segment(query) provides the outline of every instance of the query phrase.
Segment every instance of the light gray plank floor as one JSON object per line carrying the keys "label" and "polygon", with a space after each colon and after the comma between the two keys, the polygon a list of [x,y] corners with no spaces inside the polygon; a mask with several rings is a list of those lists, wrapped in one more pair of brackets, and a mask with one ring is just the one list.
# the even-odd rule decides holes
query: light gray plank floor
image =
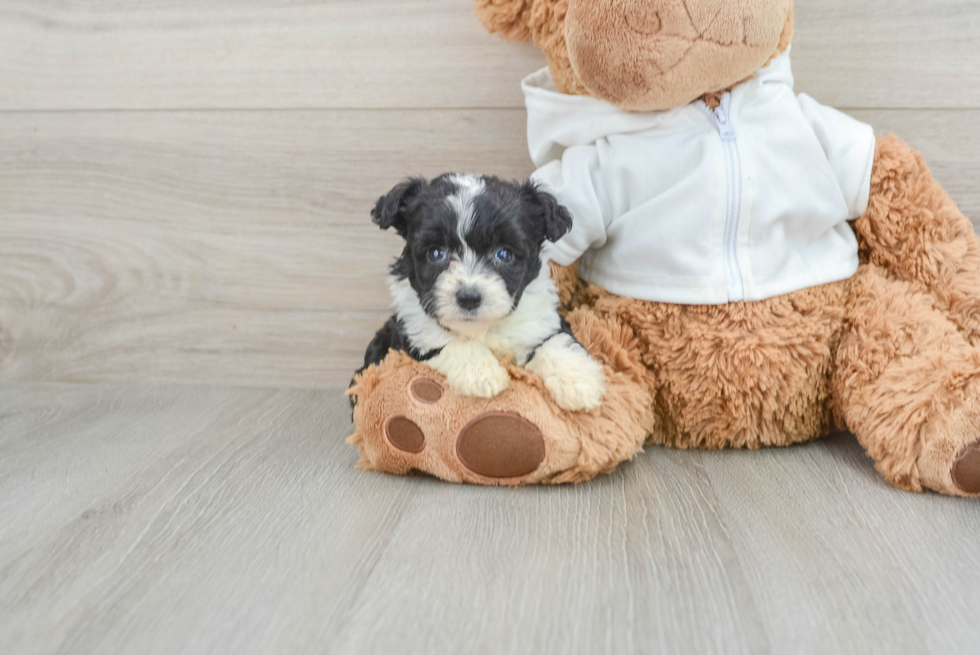
{"label": "light gray plank floor", "polygon": [[615,474],[581,486],[511,490],[455,486],[424,478],[400,478],[354,471],[355,452],[342,441],[351,427],[341,392],[190,387],[21,385],[0,386],[0,653],[598,653],[977,653],[980,642],[980,502],[895,491],[882,481],[851,436],[841,434],[804,447],[752,453],[650,450]]}

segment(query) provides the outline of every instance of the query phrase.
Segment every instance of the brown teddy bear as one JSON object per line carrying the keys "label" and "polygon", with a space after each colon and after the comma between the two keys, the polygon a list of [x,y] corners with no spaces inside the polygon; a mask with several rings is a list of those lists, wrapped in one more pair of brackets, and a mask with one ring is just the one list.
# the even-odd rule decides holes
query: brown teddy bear
{"label": "brown teddy bear", "polygon": [[810,441],[836,428],[852,430],[887,480],[901,489],[980,497],[980,244],[969,222],[935,181],[921,156],[893,136],[875,141],[871,128],[793,92],[789,58],[793,24],[793,0],[659,0],[476,0],[477,15],[487,29],[511,40],[533,41],[548,57],[549,68],[525,79],[532,157],[540,168],[534,176],[573,212],[573,232],[556,245],[553,260],[576,267],[551,266],[569,322],[577,338],[606,369],[605,403],[595,412],[566,412],[557,407],[534,374],[510,365],[511,387],[492,400],[458,396],[434,370],[398,352],[361,374],[352,389],[361,468],[404,474],[415,469],[450,481],[505,485],[582,481],[612,470],[650,444],[682,448],[762,448]]}

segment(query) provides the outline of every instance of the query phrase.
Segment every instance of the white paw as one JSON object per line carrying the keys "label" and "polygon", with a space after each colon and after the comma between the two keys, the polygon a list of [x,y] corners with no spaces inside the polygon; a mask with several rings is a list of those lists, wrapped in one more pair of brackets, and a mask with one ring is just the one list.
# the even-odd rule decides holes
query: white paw
{"label": "white paw", "polygon": [[455,392],[462,395],[489,398],[497,396],[509,386],[510,377],[506,369],[487,347],[474,341],[456,339],[449,344],[437,356],[428,361],[431,366],[445,375],[447,383]]}
{"label": "white paw", "polygon": [[558,405],[563,409],[571,411],[590,411],[600,407],[605,393],[604,376],[600,368],[597,375],[587,375],[577,379],[573,379],[568,376],[552,376],[543,378],[545,385]]}
{"label": "white paw", "polygon": [[567,334],[561,334],[553,337],[540,347],[526,368],[541,377],[546,387],[559,407],[571,411],[585,410],[590,411],[599,407],[605,394],[605,381],[603,369],[588,353]]}
{"label": "white paw", "polygon": [[447,382],[452,389],[461,395],[488,398],[494,397],[506,390],[510,382],[510,378],[508,372],[495,358],[493,364],[489,363],[463,367],[447,374]]}

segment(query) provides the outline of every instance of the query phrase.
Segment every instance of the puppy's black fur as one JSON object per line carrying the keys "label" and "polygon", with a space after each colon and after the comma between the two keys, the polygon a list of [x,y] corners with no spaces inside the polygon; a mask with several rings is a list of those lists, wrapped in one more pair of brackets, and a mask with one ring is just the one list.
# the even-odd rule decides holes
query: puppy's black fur
{"label": "puppy's black fur", "polygon": [[426,361],[437,354],[439,350],[434,350],[424,353],[415,348],[405,335],[404,328],[396,316],[392,316],[377,333],[365,352],[363,368],[359,369],[358,374],[370,365],[380,363],[387,355],[390,350],[398,350],[403,351],[417,361]]}

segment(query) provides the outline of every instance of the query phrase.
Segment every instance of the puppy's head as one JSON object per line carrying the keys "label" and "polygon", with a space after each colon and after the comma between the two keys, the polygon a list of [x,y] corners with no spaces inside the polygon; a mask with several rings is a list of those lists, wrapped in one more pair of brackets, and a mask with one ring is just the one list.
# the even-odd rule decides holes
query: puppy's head
{"label": "puppy's head", "polygon": [[373,221],[383,229],[393,228],[407,241],[402,255],[390,268],[396,282],[408,281],[426,313],[450,330],[465,330],[469,326],[491,324],[506,316],[517,306],[527,285],[541,273],[541,248],[545,241],[558,241],[571,227],[571,216],[551,195],[538,189],[533,182],[514,183],[487,176],[445,174],[429,182],[418,177],[401,183],[380,199],[372,212]]}

